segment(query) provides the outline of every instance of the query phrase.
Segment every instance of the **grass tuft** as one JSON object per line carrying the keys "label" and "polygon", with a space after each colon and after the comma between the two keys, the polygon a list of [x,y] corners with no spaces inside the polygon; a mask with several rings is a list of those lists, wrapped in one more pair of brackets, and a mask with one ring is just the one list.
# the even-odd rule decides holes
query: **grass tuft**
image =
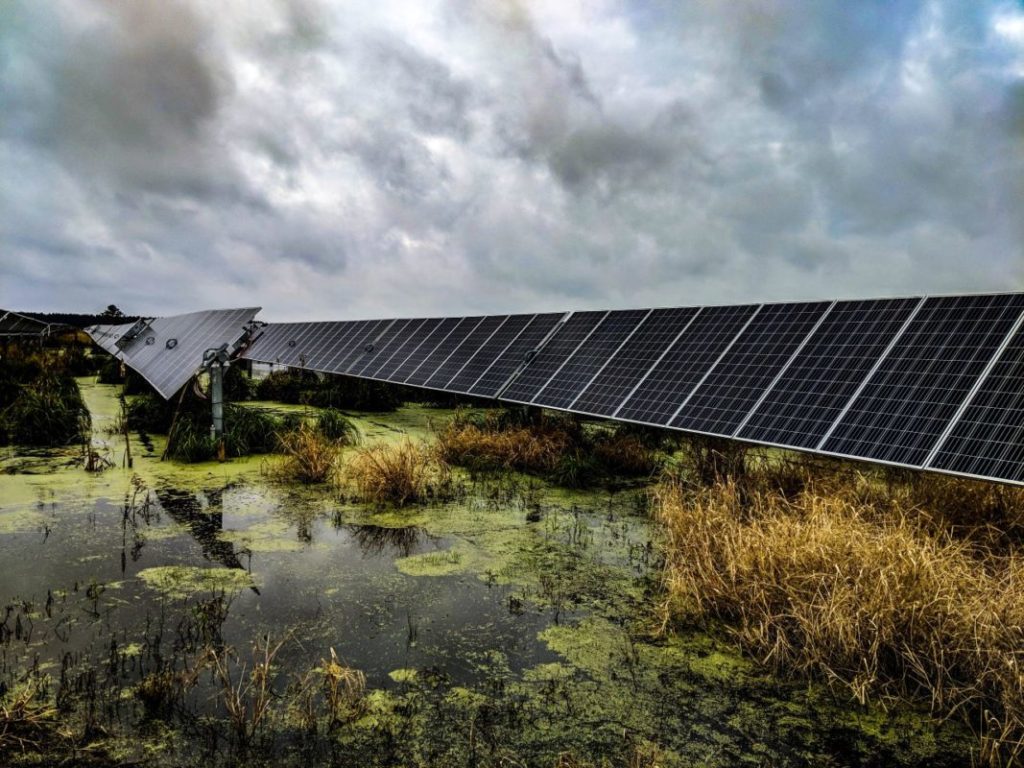
{"label": "grass tuft", "polygon": [[277,437],[280,451],[283,455],[274,472],[280,480],[295,481],[307,484],[324,483],[332,478],[338,461],[338,444],[324,437],[320,432],[308,425],[303,425],[297,430],[279,433]]}
{"label": "grass tuft", "polygon": [[455,488],[448,464],[430,447],[406,439],[396,444],[378,444],[358,450],[349,460],[345,468],[345,478],[355,489],[358,496],[362,501],[385,505],[401,506],[454,497]]}

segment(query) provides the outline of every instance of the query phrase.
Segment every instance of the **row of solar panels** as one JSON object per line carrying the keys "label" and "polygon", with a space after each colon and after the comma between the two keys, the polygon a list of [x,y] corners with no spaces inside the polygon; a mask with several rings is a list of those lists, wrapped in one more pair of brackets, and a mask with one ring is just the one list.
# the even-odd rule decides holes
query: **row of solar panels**
{"label": "row of solar panels", "polygon": [[25,337],[40,337],[49,335],[56,329],[62,328],[60,324],[47,323],[12,311],[0,309],[0,338]]}
{"label": "row of solar panels", "polygon": [[[1024,294],[988,295],[516,315],[269,324],[256,333],[242,356],[248,359],[669,428],[839,456],[1024,483]],[[168,399],[193,375],[206,349],[239,342],[251,329],[256,309],[212,311],[146,321],[130,326],[98,326],[90,330],[95,340],[141,373]]]}
{"label": "row of solar panels", "polygon": [[249,359],[483,397],[826,454],[1024,483],[1024,294],[987,295],[542,314],[284,324],[270,324],[243,355]]}

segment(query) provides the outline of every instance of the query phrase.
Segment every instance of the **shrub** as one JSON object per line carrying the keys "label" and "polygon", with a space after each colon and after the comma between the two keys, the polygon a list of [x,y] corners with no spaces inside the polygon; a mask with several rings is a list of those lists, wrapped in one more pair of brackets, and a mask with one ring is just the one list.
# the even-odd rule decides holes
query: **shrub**
{"label": "shrub", "polygon": [[316,429],[322,436],[339,444],[350,445],[358,442],[358,431],[354,424],[338,410],[333,408],[326,408],[317,415]]}
{"label": "shrub", "polygon": [[279,433],[278,438],[280,451],[284,454],[276,469],[276,473],[280,479],[296,481],[309,484],[322,483],[330,479],[336,466],[338,455],[337,444],[327,439],[318,431],[308,425],[294,431]]}
{"label": "shrub", "polygon": [[17,386],[6,386],[4,395],[11,400],[0,408],[0,430],[5,441],[27,445],[46,446],[66,445],[86,440],[91,433],[91,418],[83,400],[77,382],[69,375],[51,372],[41,372],[35,379]]}
{"label": "shrub", "polygon": [[347,464],[345,470],[346,479],[354,486],[360,499],[364,501],[399,506],[436,499],[447,498],[453,496],[454,488],[448,466],[435,452],[423,445],[406,439],[396,444],[378,444],[357,451]]}

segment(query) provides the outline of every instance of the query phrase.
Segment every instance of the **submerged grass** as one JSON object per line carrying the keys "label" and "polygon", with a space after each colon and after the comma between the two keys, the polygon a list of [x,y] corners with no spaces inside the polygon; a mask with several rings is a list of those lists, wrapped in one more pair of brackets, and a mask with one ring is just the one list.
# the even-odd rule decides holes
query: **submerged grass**
{"label": "submerged grass", "polygon": [[[847,687],[859,702],[892,697],[924,697],[939,716],[961,715],[982,733],[982,756],[991,764],[1010,764],[1024,757],[1024,562],[1013,552],[1001,553],[971,537],[956,536],[938,514],[925,514],[919,506],[894,503],[893,492],[860,475],[827,475],[815,480],[805,476],[800,492],[790,495],[768,484],[754,485],[747,474],[742,492],[736,482],[720,481],[704,487],[666,478],[654,491],[655,513],[667,535],[665,619],[687,623],[724,619],[744,648],[777,671],[803,674]],[[946,506],[935,489],[929,492],[933,509]],[[964,499],[966,491],[954,483],[950,502]],[[908,487],[901,499],[911,502],[919,491]]]}

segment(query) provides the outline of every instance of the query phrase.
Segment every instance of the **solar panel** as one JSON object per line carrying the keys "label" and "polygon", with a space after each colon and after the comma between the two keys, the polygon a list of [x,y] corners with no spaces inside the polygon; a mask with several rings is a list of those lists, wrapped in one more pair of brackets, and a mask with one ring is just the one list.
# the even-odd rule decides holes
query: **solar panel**
{"label": "solar panel", "polygon": [[567,409],[599,371],[603,365],[631,335],[649,314],[650,310],[626,310],[610,312],[587,338],[573,353],[533,399],[531,404],[562,409]]}
{"label": "solar panel", "polygon": [[503,322],[477,350],[445,386],[446,390],[461,393],[468,393],[469,389],[486,371],[515,338],[521,334],[533,319],[535,315],[510,315]]}
{"label": "solar panel", "polygon": [[152,320],[147,329],[129,344],[123,351],[125,361],[139,373],[166,399],[171,398],[193,375],[201,364],[204,352],[211,348],[217,348],[226,343],[233,344],[241,338],[247,325],[259,310],[258,308],[205,311]]}
{"label": "solar panel", "polygon": [[622,347],[606,360],[594,378],[569,406],[571,410],[594,415],[609,416],[614,413],[696,315],[700,309],[694,308],[656,309],[638,326],[635,333],[623,343]]}
{"label": "solar panel", "polygon": [[830,453],[915,466],[920,466],[1024,308],[1024,294],[992,295],[928,298],[902,336],[818,448]]}
{"label": "solar panel", "polygon": [[609,313],[600,311],[574,313],[556,329],[554,333],[540,351],[515,378],[500,396],[502,400],[527,404],[531,403],[537,394]]}
{"label": "solar panel", "polygon": [[476,328],[485,319],[480,316],[463,318],[445,338],[441,340],[415,371],[408,378],[406,382],[411,385],[424,385],[446,361],[449,357]]}
{"label": "solar panel", "polygon": [[508,316],[486,316],[463,340],[450,354],[446,360],[436,368],[433,374],[424,382],[424,386],[438,389],[449,390],[448,384],[501,326]]}
{"label": "solar panel", "polygon": [[394,350],[408,335],[410,324],[417,325],[422,321],[416,320],[403,319],[395,321],[383,330],[360,358],[351,366],[349,374],[356,376],[367,376],[378,367],[382,360],[386,360]]}
{"label": "solar panel", "polygon": [[86,331],[95,342],[103,349],[107,352],[115,356],[120,357],[121,351],[117,343],[123,333],[132,327],[133,323],[126,323],[124,324],[105,324],[97,325],[87,328]]}
{"label": "solar panel", "polygon": [[335,357],[330,364],[333,372],[347,375],[364,361],[368,351],[372,351],[378,338],[387,330],[394,321],[390,320],[379,320],[377,321],[368,321],[350,335],[338,350]]}
{"label": "solar panel", "polygon": [[522,331],[511,340],[507,347],[498,353],[493,362],[485,370],[476,381],[469,385],[468,393],[482,397],[495,397],[519,367],[527,362],[527,357],[532,351],[537,349],[565,316],[564,313],[548,313],[535,315]]}
{"label": "solar panel", "polygon": [[44,336],[50,332],[53,325],[12,311],[0,309],[0,336]]}
{"label": "solar panel", "polygon": [[866,301],[846,301],[837,303],[737,434],[741,438],[787,446],[813,448],[819,443],[886,349],[894,340],[923,298]]}
{"label": "solar panel", "polygon": [[830,307],[830,302],[765,304],[684,403],[671,423],[672,427],[730,437],[804,340]]}
{"label": "solar panel", "polygon": [[443,318],[436,323],[427,335],[392,372],[388,374],[387,380],[396,383],[404,383],[426,360],[441,342],[449,336],[462,322],[462,318]]}
{"label": "solar panel", "polygon": [[379,379],[378,372],[387,366],[398,351],[410,341],[421,327],[430,321],[422,318],[417,318],[399,322],[389,335],[387,342],[381,345],[373,360],[368,363],[361,374],[365,377]]}
{"label": "solar panel", "polygon": [[1007,344],[949,434],[927,466],[938,469],[976,476],[996,478],[1017,482],[1024,482],[1024,329],[1019,328],[1009,338]]}
{"label": "solar panel", "polygon": [[708,307],[701,309],[694,319],[615,412],[613,418],[666,426],[682,403],[740,331],[759,309],[758,305]]}
{"label": "solar panel", "polygon": [[419,325],[410,331],[387,359],[382,361],[374,375],[378,379],[388,381],[394,381],[398,371],[409,358],[415,352],[435,333],[444,320],[440,318],[429,318],[423,320]]}

